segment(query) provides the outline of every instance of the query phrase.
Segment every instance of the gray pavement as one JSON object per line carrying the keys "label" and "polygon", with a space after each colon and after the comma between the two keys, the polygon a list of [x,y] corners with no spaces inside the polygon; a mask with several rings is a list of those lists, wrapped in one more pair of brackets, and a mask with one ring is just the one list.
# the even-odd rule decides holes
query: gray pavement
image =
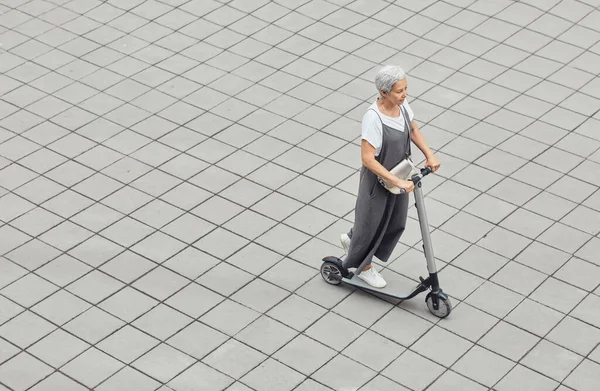
{"label": "gray pavement", "polygon": [[[0,390],[68,391],[227,390],[232,391],[419,390],[442,391],[598,391],[600,376],[600,0],[275,0],[0,0]],[[451,295],[455,308],[448,319],[439,320],[429,315],[422,296],[398,305],[359,291],[325,284],[318,272],[322,256],[343,254],[338,236],[352,225],[359,167],[360,119],[376,94],[372,78],[379,67],[390,62],[408,70],[410,101],[423,132],[442,163],[440,171],[423,183],[443,289]],[[392,283],[410,284],[426,272],[415,211],[411,206],[408,229],[382,273]]]}

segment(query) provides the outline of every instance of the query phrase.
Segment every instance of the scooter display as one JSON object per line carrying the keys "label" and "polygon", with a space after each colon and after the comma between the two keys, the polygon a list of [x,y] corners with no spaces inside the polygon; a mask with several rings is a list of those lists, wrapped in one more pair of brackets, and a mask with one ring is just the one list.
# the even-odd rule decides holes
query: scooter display
{"label": "scooter display", "polygon": [[[395,291],[394,287],[376,288],[369,285],[344,267],[341,259],[331,256],[325,257],[320,269],[321,275],[326,282],[333,285],[346,284],[360,289],[400,300],[408,300],[428,290],[425,300],[429,310],[435,317],[446,318],[452,312],[452,306],[448,295],[444,293],[440,287],[428,222],[421,185],[421,180],[432,172],[430,167],[420,169],[420,173],[415,175],[411,179],[416,186],[413,190],[422,238],[424,253],[429,274],[427,278],[420,277],[420,281],[412,290],[404,292]],[[400,193],[405,193],[403,188]]]}

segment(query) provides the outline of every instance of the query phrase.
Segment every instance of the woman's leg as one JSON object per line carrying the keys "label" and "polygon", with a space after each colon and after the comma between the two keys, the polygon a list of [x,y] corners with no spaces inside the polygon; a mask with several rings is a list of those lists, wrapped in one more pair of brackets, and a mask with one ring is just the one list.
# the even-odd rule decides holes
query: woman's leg
{"label": "woman's leg", "polygon": [[406,227],[408,210],[409,196],[408,194],[396,195],[396,200],[388,226],[380,244],[375,254],[378,259],[386,263],[396,246]]}

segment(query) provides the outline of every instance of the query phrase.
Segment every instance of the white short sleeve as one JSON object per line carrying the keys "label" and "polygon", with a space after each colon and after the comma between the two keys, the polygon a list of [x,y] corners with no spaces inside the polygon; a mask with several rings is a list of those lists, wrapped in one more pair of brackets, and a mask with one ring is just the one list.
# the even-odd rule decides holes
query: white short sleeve
{"label": "white short sleeve", "polygon": [[362,124],[362,138],[371,144],[376,150],[375,156],[378,156],[381,149],[382,143],[382,124],[379,116],[372,110],[370,109],[366,111],[363,117]]}

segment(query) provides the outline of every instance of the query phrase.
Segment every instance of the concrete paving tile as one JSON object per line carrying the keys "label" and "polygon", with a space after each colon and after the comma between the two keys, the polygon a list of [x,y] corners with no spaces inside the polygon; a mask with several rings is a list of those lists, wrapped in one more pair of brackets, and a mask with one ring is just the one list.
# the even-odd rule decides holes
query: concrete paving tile
{"label": "concrete paving tile", "polygon": [[62,369],[65,373],[88,387],[94,387],[123,367],[123,364],[114,359],[93,347],[65,365]]}
{"label": "concrete paving tile", "polygon": [[[273,178],[266,181],[261,180],[270,174],[282,174],[277,171],[278,167],[268,163],[255,172],[261,171],[265,174],[253,175],[248,176],[248,180],[244,178],[225,189],[219,195],[247,208],[254,204],[265,197],[270,193],[269,189],[262,186],[273,187],[278,187],[278,185],[270,186],[271,183],[275,184],[277,182],[281,180],[277,178]],[[271,166],[272,167],[277,169],[274,171],[270,171]],[[281,169],[283,173],[285,173],[285,169]]]}
{"label": "concrete paving tile", "polygon": [[155,390],[160,383],[153,379],[129,367],[126,367],[95,388],[99,390],[113,390],[118,391],[130,389],[134,389],[142,391],[151,390]]}
{"label": "concrete paving tile", "polygon": [[132,286],[137,289],[153,297],[158,300],[164,300],[172,295],[188,284],[190,281],[163,267],[158,267],[136,281]]}
{"label": "concrete paving tile", "polygon": [[[598,286],[599,270],[597,266],[588,262],[575,258],[573,258],[565,264],[562,268],[557,271],[556,276],[558,278],[569,283],[589,291],[594,289]],[[575,278],[576,274],[579,278]]]}
{"label": "concrete paving tile", "polygon": [[228,340],[228,336],[199,322],[194,322],[170,338],[167,343],[172,346],[199,360],[203,358],[218,347]]}
{"label": "concrete paving tile", "polygon": [[[307,380],[300,384],[296,389],[296,390],[301,391],[327,391],[331,390],[330,388],[325,386],[310,379],[307,379]],[[238,390],[238,389],[234,387],[232,391]],[[246,391],[245,387],[244,389],[240,389],[240,391]]]}
{"label": "concrete paving tile", "polygon": [[500,226],[507,229],[525,236],[532,239],[536,238],[554,224],[552,220],[529,211],[525,209],[519,208],[513,213],[500,223]]}
{"label": "concrete paving tile", "polygon": [[491,281],[503,286],[516,292],[526,296],[532,292],[548,277],[544,274],[515,262],[509,262],[496,274],[492,277]]}
{"label": "concrete paving tile", "polygon": [[85,312],[79,315],[67,323],[62,328],[89,343],[94,344],[105,338],[124,325],[122,321],[111,315],[94,307],[92,307]]}
{"label": "concrete paving tile", "polygon": [[265,316],[261,317],[248,326],[236,336],[238,340],[266,354],[273,354],[298,334],[293,329],[277,321]]}
{"label": "concrete paving tile", "polygon": [[[388,339],[368,330],[345,349],[342,353],[356,361],[376,371],[382,370],[402,353],[405,349],[401,346]],[[373,349],[376,345],[377,349]]]}
{"label": "concrete paving tile", "polygon": [[[332,309],[332,311],[365,327],[371,327],[374,323],[380,319],[394,307],[385,301],[374,300],[373,296],[367,293],[356,290]],[[365,308],[360,314],[356,314],[356,308]]]}
{"label": "concrete paving tile", "polygon": [[[220,259],[226,259],[249,243],[247,239],[221,228],[217,228],[202,238],[194,244],[195,247],[212,255]],[[228,246],[224,245],[228,242]]]}
{"label": "concrete paving tile", "polygon": [[589,295],[572,311],[572,316],[577,318],[596,327],[600,324],[600,319],[597,314],[593,313],[592,307],[600,301],[598,296],[593,295]]}
{"label": "concrete paving tile", "polygon": [[25,349],[31,345],[56,329],[56,327],[39,316],[29,311],[25,311],[1,326],[0,329],[4,338],[22,349]]}
{"label": "concrete paving tile", "polygon": [[508,261],[507,259],[499,255],[493,253],[478,246],[471,246],[464,252],[455,259],[452,263],[455,266],[475,274],[483,278],[489,278],[505,265]]}
{"label": "concrete paving tile", "polygon": [[522,357],[530,351],[541,339],[534,335],[505,322],[501,321],[477,343],[482,346],[514,361],[520,361]]}
{"label": "concrete paving tile", "polygon": [[165,340],[194,321],[190,317],[180,313],[163,304],[160,304],[151,310],[135,320],[132,325],[162,341]]}
{"label": "concrete paving tile", "polygon": [[584,360],[568,377],[565,382],[566,385],[573,387],[578,390],[589,391],[593,389],[597,381],[599,365],[589,360]]}
{"label": "concrete paving tile", "polygon": [[[376,373],[368,368],[341,355],[338,355],[322,367],[313,375],[317,381],[325,384],[334,389],[341,389],[349,387],[359,387],[372,378]],[[328,374],[333,373],[346,373],[346,376],[333,377]]]}
{"label": "concrete paving tile", "polygon": [[188,389],[191,387],[196,387],[203,389],[225,390],[234,380],[231,378],[199,362],[198,362],[169,382],[169,390],[183,391]]}
{"label": "concrete paving tile", "polygon": [[377,375],[370,381],[361,388],[359,389],[362,391],[392,391],[390,390],[405,391],[409,389],[388,378],[381,375]]}
{"label": "concrete paving tile", "polygon": [[101,272],[94,270],[66,287],[68,291],[85,300],[94,304],[98,303],[122,288],[123,284],[117,280]]}
{"label": "concrete paving tile", "polygon": [[234,294],[230,296],[231,299],[257,311],[264,313],[290,295],[289,292],[274,285],[260,279],[255,279],[246,285]]}
{"label": "concrete paving tile", "polygon": [[598,265],[599,262],[597,260],[593,255],[596,250],[600,244],[600,241],[596,238],[592,238],[589,242],[584,245],[581,249],[579,249],[575,255],[588,261]]}
{"label": "concrete paving tile", "polygon": [[37,270],[37,274],[51,282],[61,287],[63,287],[69,284],[83,275],[88,273],[91,269],[90,267],[65,254],[50,262]]}
{"label": "concrete paving tile", "polygon": [[558,381],[563,381],[566,376],[571,373],[574,368],[583,360],[583,357],[569,351],[550,342],[542,341],[526,355],[522,361],[522,364],[535,370]]}
{"label": "concrete paving tile", "polygon": [[434,381],[437,377],[443,373],[443,367],[407,349],[402,355],[383,371],[383,375],[401,384],[416,390],[423,390]]}
{"label": "concrete paving tile", "polygon": [[569,260],[571,256],[567,253],[536,241],[535,241],[516,257],[516,261],[546,274],[552,274]]}
{"label": "concrete paving tile", "polygon": [[486,281],[470,295],[466,298],[465,302],[475,307],[499,318],[503,318],[505,316],[517,306],[524,297],[499,285]]}
{"label": "concrete paving tile", "polygon": [[250,387],[262,389],[266,391],[273,391],[275,390],[288,391],[293,389],[305,379],[305,376],[283,365],[272,359],[268,359],[241,379],[241,382],[249,385]]}
{"label": "concrete paving tile", "polygon": [[81,391],[85,390],[84,386],[83,386],[59,372],[56,372],[51,375],[35,385],[31,390],[40,391],[48,391],[56,389],[59,389],[67,391]]}
{"label": "concrete paving tile", "polygon": [[4,340],[0,341],[0,358],[3,362],[16,355],[20,352],[20,349],[16,347],[16,346]]}
{"label": "concrete paving tile", "polygon": [[[410,346],[415,342],[423,335],[427,332],[428,328],[432,327],[431,323],[405,310],[397,308],[394,308],[376,323],[372,326],[372,330],[404,346]],[[396,327],[399,323],[407,326],[400,330]]]}
{"label": "concrete paving tile", "polygon": [[280,262],[261,275],[261,277],[271,283],[289,291],[293,291],[297,289],[316,275],[317,271],[310,267],[304,265],[289,258],[285,258]]}
{"label": "concrete paving tile", "polygon": [[[496,318],[469,305],[462,303],[454,309],[460,314],[465,314],[459,317],[455,315],[447,319],[448,320],[439,326],[471,341],[476,342],[490,330],[498,321]],[[475,324],[466,322],[467,315],[471,319],[477,319]]]}
{"label": "concrete paving tile", "polygon": [[479,346],[475,346],[453,366],[454,370],[466,376],[490,387],[503,377],[514,366],[513,362]]}
{"label": "concrete paving tile", "polygon": [[58,290],[56,286],[39,277],[34,274],[27,274],[27,275],[1,290],[2,294],[6,297],[25,307],[30,307],[46,298]]}
{"label": "concrete paving tile", "polygon": [[41,316],[60,326],[77,316],[89,308],[90,304],[75,296],[65,290],[60,290],[41,302],[32,307],[31,310]]}
{"label": "concrete paving tile", "polygon": [[459,389],[469,391],[482,390],[486,389],[483,386],[463,376],[451,371],[447,371],[434,382],[428,389],[435,391],[440,391],[446,389]]}
{"label": "concrete paving tile", "polygon": [[99,349],[125,363],[130,363],[160,343],[158,340],[128,325],[127,325],[105,339],[97,345]]}
{"label": "concrete paving tile", "polygon": [[[166,303],[178,310],[195,318],[200,316],[215,306],[223,300],[223,297],[197,284],[192,283],[179,291],[168,299]],[[201,296],[201,300],[196,299]]]}
{"label": "concrete paving tile", "polygon": [[511,259],[516,256],[532,242],[531,240],[500,227],[497,226],[485,237],[479,240],[478,245],[508,258]]}
{"label": "concrete paving tile", "polygon": [[499,391],[506,391],[514,389],[517,387],[524,387],[528,389],[551,390],[555,389],[558,383],[553,380],[527,368],[521,365],[517,365],[493,388]]}
{"label": "concrete paving tile", "polygon": [[[6,254],[6,257],[15,263],[29,270],[33,270],[36,269],[60,254],[59,251],[45,243],[35,239],[34,239],[22,245],[16,249]],[[11,232],[9,229],[4,229],[6,241],[9,242],[11,233],[16,234],[13,240],[18,239],[19,231],[15,230]]]}
{"label": "concrete paving tile", "polygon": [[592,235],[596,235],[600,232],[597,227],[598,227],[597,222],[600,221],[600,213],[592,209],[591,209],[581,205],[577,207],[561,220],[562,223],[566,225],[580,230]]}
{"label": "concrete paving tile", "polygon": [[187,368],[194,364],[195,359],[180,352],[165,344],[161,344],[156,347],[132,363],[131,365],[142,372],[152,376],[156,379],[164,383],[172,379]]}
{"label": "concrete paving tile", "polygon": [[555,327],[562,318],[562,314],[548,307],[538,305],[531,300],[525,298],[505,319],[505,321],[541,337],[545,336],[551,329]]}
{"label": "concrete paving tile", "polygon": [[493,225],[475,216],[461,211],[456,214],[440,227],[441,230],[457,236],[462,239],[472,243],[476,242],[484,236],[493,228]]}
{"label": "concrete paving tile", "polygon": [[303,331],[326,313],[326,310],[321,307],[302,297],[295,294],[292,294],[280,303],[267,312],[268,315],[293,328],[299,331]]}
{"label": "concrete paving tile", "polygon": [[99,307],[127,322],[130,322],[144,313],[148,311],[158,303],[157,301],[142,293],[129,287],[125,287],[124,289],[118,292],[101,303]]}
{"label": "concrete paving tile", "polygon": [[[340,316],[333,313],[328,313],[307,329],[305,333],[308,336],[336,350],[341,350],[352,342],[356,338],[364,332],[364,328]],[[340,329],[345,331],[343,333],[339,333]]]}
{"label": "concrete paving tile", "polygon": [[29,353],[49,364],[57,368],[62,366],[89,348],[88,344],[58,328],[52,333],[42,339],[27,349]]}
{"label": "concrete paving tile", "polygon": [[0,287],[4,287],[17,280],[28,273],[25,269],[14,263],[5,258],[0,258],[0,270],[1,272]]}
{"label": "concrete paving tile", "polygon": [[252,309],[243,306],[231,300],[226,300],[204,315],[198,320],[226,334],[231,336],[236,334],[243,329],[249,324],[258,318],[260,314]]}
{"label": "concrete paving tile", "polygon": [[472,347],[472,343],[462,338],[439,327],[433,327],[411,347],[411,349],[429,359],[448,367],[450,366]]}
{"label": "concrete paving tile", "polygon": [[543,304],[560,311],[566,313],[570,311],[588,294],[583,290],[577,287],[563,282],[552,277],[550,277],[535,290],[530,296],[530,298]]}
{"label": "concrete paving tile", "polygon": [[23,352],[3,364],[0,368],[0,376],[3,380],[3,383],[16,390],[23,390],[27,389],[53,372],[52,368],[42,362],[29,354],[25,352]]}
{"label": "concrete paving tile", "polygon": [[600,331],[592,326],[568,316],[561,321],[550,333],[547,337],[548,340],[584,356],[590,353],[600,336]]}
{"label": "concrete paving tile", "polygon": [[451,265],[446,265],[440,272],[440,278],[443,282],[442,283],[444,291],[448,291],[451,295],[451,296],[462,300],[469,296],[474,291],[486,281],[478,276],[469,272],[460,269]]}
{"label": "concrete paving tile", "polygon": [[230,339],[212,352],[202,360],[202,362],[222,372],[235,379],[239,379],[267,358],[267,356],[258,351],[239,342],[234,339]]}

